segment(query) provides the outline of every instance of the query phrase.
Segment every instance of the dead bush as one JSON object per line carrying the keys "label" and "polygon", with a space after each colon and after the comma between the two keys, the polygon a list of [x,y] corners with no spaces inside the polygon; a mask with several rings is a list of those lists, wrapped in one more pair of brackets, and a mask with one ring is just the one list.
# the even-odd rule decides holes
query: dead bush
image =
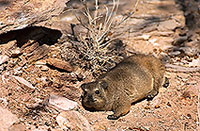
{"label": "dead bush", "polygon": [[[83,13],[84,18],[77,16],[76,17],[82,27],[83,26],[86,30],[86,32],[76,35],[73,33],[74,37],[69,40],[72,44],[70,49],[65,47],[62,47],[66,49],[62,51],[64,52],[68,49],[68,55],[66,56],[70,56],[71,51],[72,52],[74,53],[73,58],[70,58],[70,61],[75,64],[81,64],[83,65],[83,61],[85,62],[84,66],[86,66],[86,68],[91,69],[91,72],[95,75],[103,73],[105,71],[107,71],[112,68],[126,56],[125,50],[125,46],[120,39],[119,39],[122,34],[117,31],[117,29],[121,23],[122,23],[129,17],[134,13],[134,11],[130,12],[128,16],[124,17],[122,20],[118,21],[116,19],[116,15],[118,8],[119,4],[119,0],[113,0],[112,7],[110,7],[110,8],[105,5],[99,5],[99,1],[95,0],[95,6],[93,9],[88,7],[86,2],[87,1],[83,0],[81,1],[84,6],[84,8],[81,12]],[[139,0],[137,2],[138,5]],[[73,31],[73,26],[72,29]]]}

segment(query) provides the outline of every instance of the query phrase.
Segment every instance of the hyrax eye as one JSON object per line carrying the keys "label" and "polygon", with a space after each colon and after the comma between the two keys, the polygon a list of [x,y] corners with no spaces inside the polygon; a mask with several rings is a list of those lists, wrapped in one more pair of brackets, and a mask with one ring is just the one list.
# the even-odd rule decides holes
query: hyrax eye
{"label": "hyrax eye", "polygon": [[96,90],[95,93],[98,94],[100,93],[99,90]]}

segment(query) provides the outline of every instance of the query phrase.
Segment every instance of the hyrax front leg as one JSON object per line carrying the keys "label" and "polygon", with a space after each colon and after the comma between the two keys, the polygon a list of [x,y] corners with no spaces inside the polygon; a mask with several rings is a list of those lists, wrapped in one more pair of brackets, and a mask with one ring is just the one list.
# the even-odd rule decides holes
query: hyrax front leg
{"label": "hyrax front leg", "polygon": [[110,115],[109,114],[107,118],[111,120],[116,120],[120,117],[125,115],[129,112],[131,105],[131,103],[126,103],[119,105],[115,105],[117,106],[113,108],[113,110],[114,114]]}
{"label": "hyrax front leg", "polygon": [[147,100],[152,100],[158,93],[159,92],[155,89],[152,90],[152,91],[148,93],[147,98]]}

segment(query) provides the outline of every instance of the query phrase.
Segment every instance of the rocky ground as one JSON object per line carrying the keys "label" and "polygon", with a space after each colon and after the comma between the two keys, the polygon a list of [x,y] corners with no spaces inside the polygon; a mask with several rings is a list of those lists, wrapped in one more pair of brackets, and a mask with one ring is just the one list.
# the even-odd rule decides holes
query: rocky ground
{"label": "rocky ground", "polygon": [[[200,50],[200,32],[199,23],[200,15],[199,11],[200,7],[200,2],[197,0],[140,0],[136,12],[119,27],[116,31],[123,34],[120,38],[123,43],[118,51],[118,55],[130,55],[136,52],[155,55],[165,63],[167,69],[166,73],[171,85],[167,88],[161,88],[159,94],[151,101],[144,100],[133,105],[130,112],[125,116],[115,121],[107,119],[107,115],[113,112],[89,112],[82,107],[80,100],[81,92],[80,85],[85,82],[91,81],[95,79],[88,65],[88,61],[82,59],[69,41],[70,34],[84,32],[84,28],[77,24],[79,23],[73,13],[74,9],[78,10],[82,8],[78,0],[70,1],[63,5],[61,0],[56,2],[52,0],[47,0],[42,2],[34,1],[27,1],[23,0],[19,1],[12,0],[8,1],[0,0],[0,14],[1,18],[0,25],[0,114],[0,131],[46,130],[51,131],[74,130],[82,130],[86,131],[93,130],[101,131],[105,130],[112,131],[118,130],[149,131],[160,130],[187,131],[200,130],[200,58],[199,54]],[[134,7],[136,0],[125,0],[120,2],[116,20],[120,19],[127,15]],[[21,4],[24,5],[23,13],[20,9],[16,14],[17,6]],[[111,5],[111,1],[103,0],[99,4]],[[40,9],[45,14],[44,18],[40,14],[34,13]],[[57,6],[62,5],[60,9],[49,9],[53,5]],[[94,2],[90,1],[89,7],[93,7]],[[49,10],[54,13],[49,18]],[[26,17],[28,21],[22,22]],[[74,26],[74,32],[70,29]],[[114,64],[119,63],[117,59]],[[82,14],[75,12],[80,16]],[[28,12],[32,10],[32,14]],[[31,26],[27,25],[31,22]]]}

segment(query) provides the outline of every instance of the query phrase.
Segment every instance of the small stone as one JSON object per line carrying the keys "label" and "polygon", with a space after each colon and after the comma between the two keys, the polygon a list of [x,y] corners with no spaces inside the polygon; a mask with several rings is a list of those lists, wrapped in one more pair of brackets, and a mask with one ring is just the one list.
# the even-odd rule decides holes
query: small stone
{"label": "small stone", "polygon": [[35,65],[35,67],[40,68],[43,66],[41,65]]}
{"label": "small stone", "polygon": [[0,65],[8,61],[9,59],[10,58],[6,55],[0,55]]}
{"label": "small stone", "polygon": [[23,71],[19,70],[21,71],[15,70],[14,71],[14,75],[18,75],[23,73]]}
{"label": "small stone", "polygon": [[45,122],[46,127],[47,126],[49,126],[51,125],[47,122]]}
{"label": "small stone", "polygon": [[157,44],[157,39],[153,38],[148,40],[150,41],[149,42],[154,45],[156,42]]}
{"label": "small stone", "polygon": [[18,57],[22,60],[19,62],[18,61],[18,65],[22,67],[26,65],[25,64],[29,61],[26,60],[25,56],[22,56]]}
{"label": "small stone", "polygon": [[190,92],[188,91],[184,91],[182,95],[182,97],[186,99],[187,98],[191,98]]}
{"label": "small stone", "polygon": [[5,69],[5,67],[4,66],[0,66],[0,71],[6,70]]}
{"label": "small stone", "polygon": [[50,95],[49,102],[49,104],[54,106],[60,109],[65,110],[69,110],[78,108],[78,103],[74,101],[68,99],[64,97],[54,95]]}
{"label": "small stone", "polygon": [[139,40],[148,40],[150,37],[150,35],[144,34],[143,35],[135,37],[134,39]]}
{"label": "small stone", "polygon": [[151,108],[148,106],[146,106],[143,108],[149,110]]}
{"label": "small stone", "polygon": [[73,67],[67,62],[59,59],[54,58],[50,58],[46,60],[47,63],[52,66],[56,67],[56,68],[64,70],[68,72],[72,72],[73,71]]}
{"label": "small stone", "polygon": [[168,101],[167,105],[170,107],[171,107],[171,105]]}
{"label": "small stone", "polygon": [[193,67],[200,66],[200,57],[197,59],[193,59],[189,64],[190,67]]}
{"label": "small stone", "polygon": [[49,46],[45,44],[44,44],[40,46],[33,51],[30,58],[29,59],[29,63],[36,61],[46,56],[49,52]]}
{"label": "small stone", "polygon": [[190,120],[192,118],[191,114],[187,114],[187,116]]}
{"label": "small stone", "polygon": [[150,37],[150,35],[143,34],[141,37],[145,40],[148,40]]}
{"label": "small stone", "polygon": [[194,56],[198,54],[200,50],[199,49],[194,47],[195,48],[191,47],[180,47],[180,50],[184,51],[185,54],[189,56]]}
{"label": "small stone", "polygon": [[15,70],[19,71],[23,68],[22,67],[18,67],[13,70]]}
{"label": "small stone", "polygon": [[158,105],[155,106],[156,109],[161,107]]}
{"label": "small stone", "polygon": [[181,44],[188,39],[188,36],[181,36],[177,38],[176,38],[173,43],[173,45],[180,45]]}
{"label": "small stone", "polygon": [[29,82],[24,79],[24,78],[16,76],[13,76],[18,82],[30,88],[31,89],[35,89],[35,87]]}
{"label": "small stone", "polygon": [[35,62],[35,65],[45,65],[46,63],[46,61],[42,60]]}
{"label": "small stone", "polygon": [[41,70],[44,71],[48,71],[50,69],[48,67],[43,65],[42,67],[41,65]]}
{"label": "small stone", "polygon": [[129,130],[134,130],[134,128],[132,127],[128,127]]}
{"label": "small stone", "polygon": [[92,131],[92,130],[91,126],[86,118],[78,112],[76,111],[63,111],[65,112],[61,112],[57,117],[56,120],[59,126],[64,130],[79,130],[88,131]]}
{"label": "small stone", "polygon": [[20,49],[18,48],[16,49],[11,51],[11,57],[16,57],[20,55],[21,53]]}
{"label": "small stone", "polygon": [[172,51],[174,52],[169,52],[168,55],[172,57],[182,54],[181,53],[180,51]]}
{"label": "small stone", "polygon": [[148,131],[150,130],[151,126],[143,126],[144,129]]}
{"label": "small stone", "polygon": [[14,75],[18,75],[23,73],[22,69],[21,71],[22,67],[18,67],[14,69]]}

